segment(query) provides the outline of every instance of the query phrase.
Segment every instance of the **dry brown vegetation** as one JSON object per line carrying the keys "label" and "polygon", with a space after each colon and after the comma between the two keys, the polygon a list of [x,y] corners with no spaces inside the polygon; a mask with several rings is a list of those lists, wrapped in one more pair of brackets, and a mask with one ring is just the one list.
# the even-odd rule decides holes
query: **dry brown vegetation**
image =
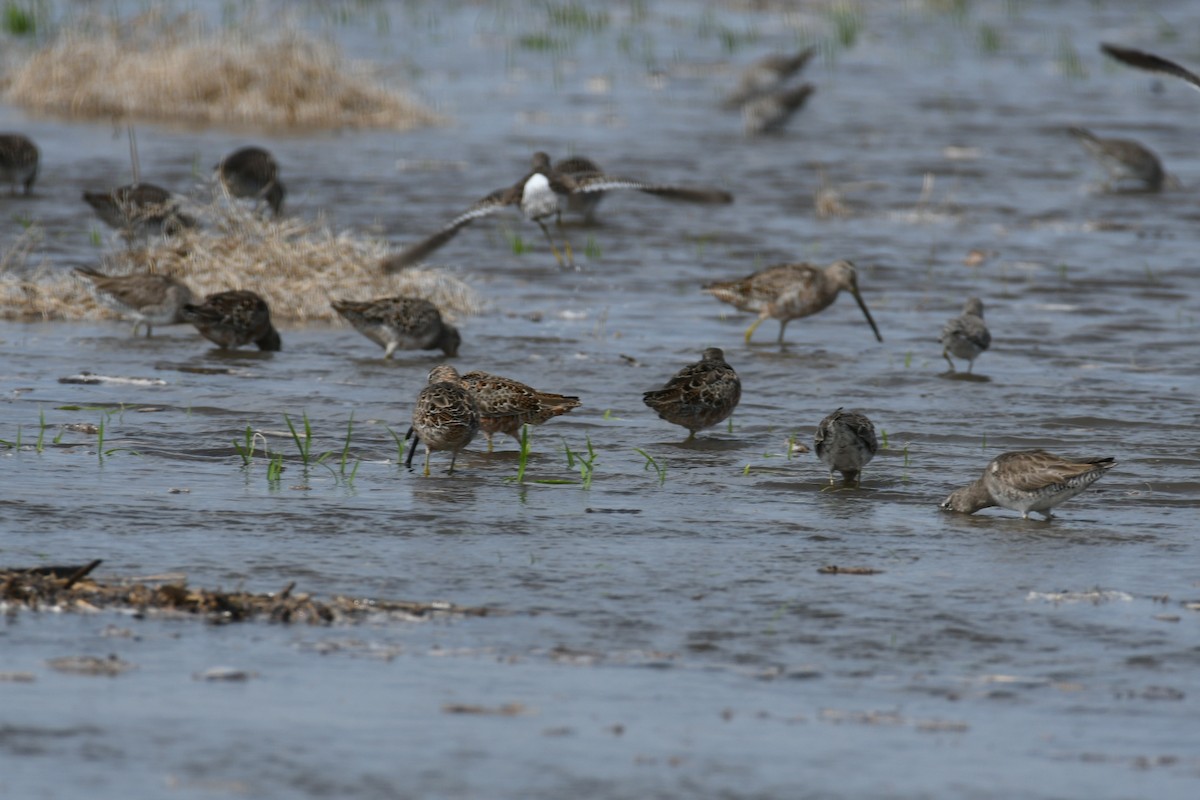
{"label": "dry brown vegetation", "polygon": [[316,40],[295,30],[259,36],[236,27],[209,33],[194,17],[167,18],[151,12],[130,22],[88,20],[66,30],[6,76],[8,101],[32,110],[71,118],[245,126],[280,129],[379,128],[402,130],[441,122],[440,118],[400,92],[380,85],[365,65],[345,61],[334,44]]}
{"label": "dry brown vegetation", "polygon": [[[132,250],[119,247],[102,256],[98,268],[107,274],[147,271],[175,276],[187,283],[197,297],[232,289],[249,289],[261,294],[270,306],[273,319],[285,322],[342,321],[329,305],[332,298],[364,300],[397,295],[417,296],[431,301],[451,318],[480,311],[482,297],[464,281],[439,269],[410,269],[394,274],[384,274],[378,264],[388,253],[387,243],[350,232],[334,233],[323,225],[295,218],[272,220],[253,215],[245,206],[225,203],[219,197],[198,213],[206,225],[175,237],[152,239],[147,247]],[[86,281],[58,267],[28,267],[24,261],[39,239],[36,228],[26,232],[7,252],[0,254],[0,317],[11,319],[80,320],[116,319],[119,315],[95,299]]]}

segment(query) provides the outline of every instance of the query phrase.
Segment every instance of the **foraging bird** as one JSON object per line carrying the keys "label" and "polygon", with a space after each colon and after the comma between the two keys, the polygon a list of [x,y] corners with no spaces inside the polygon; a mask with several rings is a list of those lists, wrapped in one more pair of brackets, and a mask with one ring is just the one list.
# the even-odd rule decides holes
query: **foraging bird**
{"label": "foraging bird", "polygon": [[184,322],[183,306],[193,302],[193,295],[188,286],[178,279],[167,275],[148,273],[137,273],[115,276],[106,275],[90,267],[76,267],[74,271],[89,281],[102,301],[122,314],[133,318],[134,324],[132,335],[136,336],[140,326],[145,325],[147,338],[152,336],[152,325],[168,325]]}
{"label": "foraging bird", "polygon": [[768,318],[778,319],[781,324],[778,341],[782,345],[786,325],[793,319],[806,317],[821,311],[833,303],[841,290],[849,291],[855,299],[879,342],[883,340],[859,291],[855,267],[849,260],[839,260],[823,268],[803,263],[788,263],[771,266],[740,279],[714,282],[702,288],[722,301],[733,305],[741,310],[758,313],[758,318],[746,331],[745,340],[748,344],[756,328]]}
{"label": "foraging bird", "polygon": [[193,218],[179,211],[177,199],[166,190],[153,184],[132,184],[118,187],[108,192],[83,192],[83,199],[91,206],[102,221],[129,237],[143,237],[153,234],[174,235],[197,224]]}
{"label": "foraging bird", "polygon": [[415,448],[419,443],[425,446],[424,476],[430,476],[429,464],[430,454],[435,450],[452,452],[452,458],[448,472],[452,475],[458,453],[470,443],[480,428],[480,411],[474,395],[466,388],[456,370],[451,365],[438,365],[430,371],[427,384],[420,392],[412,416],[412,426],[406,434],[406,439],[416,438],[406,460],[406,466],[410,467]]}
{"label": "foraging bird", "polygon": [[183,318],[194,325],[203,336],[216,344],[222,349],[235,349],[253,341],[261,351],[281,351],[281,339],[276,329],[272,326],[268,304],[257,293],[245,290],[235,290],[209,294],[200,305],[188,304],[183,305]]}
{"label": "foraging bird", "polygon": [[764,57],[753,63],[742,72],[737,89],[725,98],[723,104],[726,109],[737,109],[752,100],[780,89],[787,80],[802,69],[816,52],[816,47],[810,47],[793,55],[772,54]]}
{"label": "foraging bird", "polygon": [[1149,72],[1168,75],[1184,80],[1194,89],[1200,90],[1200,76],[1172,61],[1150,53],[1103,42],[1100,47],[1103,52],[1116,60],[1136,68]]}
{"label": "foraging bird", "polygon": [[732,196],[723,190],[659,185],[608,176],[601,173],[568,174],[552,167],[549,156],[544,151],[533,154],[531,172],[511,187],[495,190],[449,222],[435,233],[382,263],[385,272],[394,272],[420,261],[448,242],[464,227],[479,218],[500,212],[511,206],[517,206],[526,218],[534,222],[540,227],[560,265],[570,265],[574,261],[569,243],[564,243],[565,257],[559,250],[544,221],[550,217],[559,220],[564,202],[571,196],[620,189],[631,189],[663,197],[690,202],[711,204],[732,202]]}
{"label": "foraging bird", "polygon": [[1068,131],[1078,138],[1085,149],[1098,161],[1108,174],[1110,179],[1108,187],[1119,191],[1122,181],[1128,180],[1139,184],[1144,191],[1159,192],[1166,178],[1160,159],[1150,150],[1134,140],[1098,137],[1086,129],[1072,126]]}
{"label": "foraging bird", "polygon": [[1077,460],[1060,457],[1039,449],[1005,453],[992,460],[975,482],[952,493],[940,506],[944,510],[970,514],[985,508],[996,506],[1020,512],[1023,519],[1029,519],[1029,512],[1037,512],[1050,519],[1052,509],[1082,492],[1117,464],[1112,457]]}
{"label": "foraging bird", "polygon": [[657,413],[660,418],[690,430],[686,441],[692,440],[698,431],[716,425],[730,416],[740,401],[741,383],[737,373],[726,361],[722,349],[710,346],[704,350],[700,361],[688,365],[677,372],[661,389],[645,392],[642,401]]}
{"label": "foraging bird", "polygon": [[520,442],[522,425],[539,425],[557,416],[564,414],[582,405],[578,397],[542,392],[512,379],[472,370],[461,377],[462,383],[475,397],[480,413],[480,430],[487,439],[489,453],[493,448],[493,435],[497,433],[506,434]]}
{"label": "foraging bird", "polygon": [[796,87],[781,90],[746,102],[742,108],[744,130],[748,136],[781,131],[814,91],[815,87],[811,84],[806,83]]}
{"label": "foraging bird", "polygon": [[233,197],[254,199],[256,205],[263,200],[268,204],[277,218],[280,214],[286,191],[279,177],[279,167],[273,156],[263,148],[251,146],[239,149],[224,157],[214,168],[220,181]]}
{"label": "foraging bird", "polygon": [[18,184],[24,185],[24,194],[29,195],[38,175],[39,163],[39,150],[32,140],[21,134],[0,134],[0,179],[10,184],[12,196],[16,194],[16,188]]}
{"label": "foraging bird", "polygon": [[345,300],[333,300],[330,305],[363,335],[385,348],[384,358],[390,358],[397,349],[441,349],[446,357],[455,357],[462,340],[456,327],[444,321],[438,307],[421,298],[399,296],[360,302]]}
{"label": "foraging bird", "polygon": [[833,471],[841,472],[844,487],[858,486],[861,469],[874,458],[878,451],[878,443],[873,423],[863,414],[838,408],[819,423],[814,438],[814,449],[818,457],[830,470],[830,485],[834,484]]}
{"label": "foraging bird", "polygon": [[950,356],[968,360],[968,374],[972,372],[974,359],[990,347],[991,337],[983,318],[983,303],[979,298],[973,297],[968,299],[961,314],[947,321],[941,331],[940,342],[943,346],[943,356],[950,366],[951,373],[957,371]]}

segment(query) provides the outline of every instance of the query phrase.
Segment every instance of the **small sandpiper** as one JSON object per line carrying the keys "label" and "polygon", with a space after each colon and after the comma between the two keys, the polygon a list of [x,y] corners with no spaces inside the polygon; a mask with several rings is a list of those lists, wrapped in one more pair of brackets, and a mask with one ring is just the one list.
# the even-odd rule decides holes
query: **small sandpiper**
{"label": "small sandpiper", "polygon": [[1149,149],[1137,142],[1129,139],[1101,138],[1081,127],[1072,127],[1068,131],[1078,138],[1085,149],[1096,159],[1109,175],[1109,181],[1105,186],[1112,191],[1134,190],[1157,192],[1162,189],[1166,176],[1159,158]]}
{"label": "small sandpiper", "polygon": [[979,298],[973,297],[968,299],[961,314],[947,321],[941,331],[940,342],[943,346],[943,355],[950,367],[950,372],[957,371],[950,355],[969,361],[968,374],[972,372],[974,360],[990,346],[991,336],[983,320],[984,306]]}
{"label": "small sandpiper", "polygon": [[834,484],[833,471],[841,473],[844,487],[858,487],[861,469],[872,460],[879,450],[874,424],[863,414],[838,408],[819,423],[814,438],[814,449],[818,457],[829,469],[830,486]]}
{"label": "small sandpiper", "polygon": [[146,338],[152,336],[152,325],[170,325],[184,322],[183,305],[193,303],[193,295],[188,286],[178,279],[167,275],[152,273],[138,273],[112,276],[106,275],[90,267],[75,267],[75,272],[88,280],[95,290],[100,300],[122,314],[134,320],[132,335],[136,336],[139,328],[144,325]]}
{"label": "small sandpiper", "polygon": [[1052,509],[1085,490],[1117,464],[1112,457],[1092,458],[1079,460],[1060,457],[1039,449],[1005,453],[992,460],[985,469],[982,476],[971,484],[952,493],[940,506],[944,510],[972,514],[982,509],[995,506],[1020,512],[1023,519],[1029,519],[1029,512],[1037,512],[1050,519]]}
{"label": "small sandpiper", "polygon": [[749,135],[755,135],[780,132],[805,103],[816,88],[811,84],[806,83],[799,86],[780,90],[746,102],[742,108],[744,132]]}
{"label": "small sandpiper", "polygon": [[412,426],[406,435],[406,439],[416,438],[409,450],[405,465],[410,467],[415,448],[422,443],[425,448],[424,476],[430,476],[429,464],[430,454],[434,451],[451,451],[452,457],[448,474],[453,474],[458,453],[470,443],[480,428],[480,411],[474,395],[466,388],[454,367],[449,365],[438,365],[430,371],[427,384],[420,392],[412,415]]}
{"label": "small sandpiper", "polygon": [[716,425],[729,417],[740,401],[741,383],[737,373],[726,361],[722,349],[710,347],[704,350],[700,361],[688,365],[677,372],[661,389],[643,393],[643,402],[658,414],[660,418],[690,430],[686,441],[691,441],[698,431]]}
{"label": "small sandpiper", "polygon": [[1103,43],[1099,46],[1103,52],[1113,58],[1135,68],[1158,74],[1163,74],[1178,78],[1188,83],[1193,89],[1200,90],[1200,76],[1178,64],[1157,55],[1134,49],[1107,43]]}
{"label": "small sandpiper", "polygon": [[538,151],[532,158],[532,171],[511,187],[495,190],[449,222],[437,232],[384,261],[382,265],[385,272],[395,272],[421,261],[453,238],[463,227],[480,218],[500,212],[512,206],[518,207],[526,218],[536,223],[544,234],[560,266],[573,265],[573,255],[568,241],[564,243],[563,253],[559,249],[544,221],[551,218],[560,221],[563,206],[570,195],[629,189],[667,198],[696,203],[718,204],[732,202],[732,195],[722,190],[661,185],[613,177],[600,173],[568,174],[552,167],[549,155]]}
{"label": "small sandpiper", "polygon": [[165,189],[152,184],[139,183],[119,187],[107,192],[83,192],[83,198],[107,225],[121,231],[127,237],[143,238],[157,234],[174,235],[197,224],[193,218],[180,211],[178,199]]}
{"label": "small sandpiper", "polygon": [[222,349],[234,349],[252,342],[262,351],[281,351],[281,338],[271,322],[269,308],[265,300],[252,291],[235,290],[209,294],[200,305],[188,304],[183,305],[183,318],[194,325],[203,336],[216,344]]}
{"label": "small sandpiper", "polygon": [[476,398],[480,415],[480,430],[487,438],[489,454],[493,449],[493,435],[498,433],[511,435],[519,444],[523,425],[539,425],[557,416],[564,414],[582,405],[578,397],[543,392],[512,379],[479,371],[471,371],[462,376],[462,383]]}
{"label": "small sandpiper", "polygon": [[441,349],[444,355],[452,358],[456,356],[462,339],[456,327],[444,321],[439,309],[433,304],[421,298],[400,296],[361,302],[345,300],[334,300],[330,303],[337,313],[347,320],[363,335],[385,348],[384,358],[390,358],[397,349]]}
{"label": "small sandpiper", "polygon": [[779,319],[781,326],[777,342],[782,344],[786,326],[790,320],[809,316],[825,309],[835,301],[840,291],[845,290],[852,294],[879,342],[883,340],[859,291],[855,266],[849,261],[841,260],[822,268],[803,263],[790,263],[771,266],[740,279],[714,282],[702,288],[722,301],[733,305],[741,310],[758,313],[758,318],[746,331],[745,340],[748,344],[756,328],[768,318]]}
{"label": "small sandpiper", "polygon": [[286,191],[279,177],[279,167],[272,154],[263,148],[251,146],[239,149],[224,157],[214,168],[218,178],[231,196],[254,200],[256,205],[264,200],[277,218],[280,214]]}
{"label": "small sandpiper", "polygon": [[0,179],[10,184],[11,194],[16,195],[16,186],[24,185],[24,194],[30,195],[38,174],[39,164],[39,150],[31,139],[21,134],[0,134]]}
{"label": "small sandpiper", "polygon": [[816,51],[816,47],[809,47],[795,54],[771,54],[762,58],[745,68],[741,74],[738,87],[722,101],[725,108],[732,110],[742,107],[748,102],[781,89],[789,78],[800,71],[808,62]]}

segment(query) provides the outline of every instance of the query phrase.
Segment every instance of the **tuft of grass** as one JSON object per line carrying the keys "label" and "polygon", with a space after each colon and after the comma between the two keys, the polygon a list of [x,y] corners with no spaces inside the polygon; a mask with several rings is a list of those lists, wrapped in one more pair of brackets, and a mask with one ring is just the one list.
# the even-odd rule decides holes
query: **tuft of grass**
{"label": "tuft of grass", "polygon": [[249,466],[252,460],[255,450],[256,440],[256,436],[251,426],[247,424],[244,434],[243,441],[233,440],[233,446],[240,457],[242,461],[243,466]]}
{"label": "tuft of grass", "polygon": [[312,449],[313,438],[311,425],[306,412],[302,412],[302,436],[286,413],[282,415],[296,446],[302,463],[306,468],[313,464],[324,465],[324,461],[332,455],[332,451],[327,451],[318,455],[314,455]]}
{"label": "tuft of grass", "polygon": [[978,43],[980,51],[986,54],[991,55],[997,54],[1003,48],[1003,40],[1000,31],[995,27],[989,24],[983,23],[978,30]]}
{"label": "tuft of grass", "polygon": [[864,24],[864,16],[861,8],[854,4],[842,2],[835,5],[826,11],[826,16],[833,25],[836,39],[843,49],[849,49],[853,47],[857,40]]}
{"label": "tuft of grass", "polygon": [[593,479],[596,454],[589,436],[585,438],[587,454],[586,458],[580,453],[574,453],[564,438],[563,445],[567,460],[568,469],[576,469],[580,472],[581,486],[584,490],[589,490]]}
{"label": "tuft of grass", "polygon": [[889,443],[888,434],[886,429],[880,428],[881,449],[885,450],[889,449]]}
{"label": "tuft of grass", "polygon": [[521,49],[535,52],[562,53],[568,49],[568,43],[564,40],[545,32],[536,32],[518,36],[517,43]]}
{"label": "tuft of grass", "polygon": [[0,24],[5,33],[14,36],[36,36],[38,26],[36,10],[28,3],[19,3],[10,1],[5,4]]}
{"label": "tuft of grass", "polygon": [[505,230],[504,235],[507,240],[512,253],[519,256],[531,251],[533,246],[526,242],[520,234],[509,230]]}
{"label": "tuft of grass", "polygon": [[269,484],[278,484],[281,479],[284,470],[282,453],[270,453],[268,450],[268,458],[267,479]]}
{"label": "tuft of grass", "polygon": [[531,448],[529,433],[529,424],[523,424],[522,427],[518,457],[518,470],[515,477],[507,479],[519,484],[523,484]]}
{"label": "tuft of grass", "polygon": [[406,96],[375,82],[366,66],[346,62],[336,44],[288,27],[268,33],[232,26],[210,31],[197,15],[147,14],[98,24],[95,19],[63,32],[12,72],[6,100],[36,112],[81,119],[163,122],[300,130],[358,128],[405,130],[441,123],[442,119]]}
{"label": "tuft of grass", "polygon": [[1060,73],[1065,77],[1071,79],[1083,79],[1087,77],[1087,72],[1080,56],[1068,35],[1065,31],[1060,34],[1055,51],[1055,61]]}
{"label": "tuft of grass", "polygon": [[576,32],[595,32],[605,29],[609,24],[609,14],[603,10],[592,12],[582,3],[578,2],[568,3],[546,3],[545,9],[549,23],[553,26],[567,29]]}
{"label": "tuft of grass", "polygon": [[[386,242],[349,231],[333,232],[321,222],[291,217],[275,220],[256,215],[248,205],[228,203],[217,186],[206,204],[188,204],[187,212],[205,220],[205,226],[175,237],[152,239],[147,248],[131,251],[122,246],[101,256],[99,271],[113,275],[150,271],[182,277],[196,296],[252,286],[270,305],[273,319],[298,322],[319,321],[346,324],[330,305],[330,287],[336,287],[335,297],[364,300],[393,295],[417,296],[428,300],[452,318],[477,312],[483,305],[482,298],[469,284],[442,269],[411,268],[389,275],[380,268],[390,249]],[[39,318],[49,320],[118,319],[117,311],[98,301],[87,283],[68,270],[39,270],[31,276],[5,265],[22,263],[37,244],[35,237],[22,234],[10,250],[0,255],[0,318]]]}
{"label": "tuft of grass", "polygon": [[393,439],[396,445],[397,451],[397,457],[396,462],[398,466],[403,466],[406,441],[388,426],[385,426],[385,429]]}
{"label": "tuft of grass", "polygon": [[360,459],[355,461],[349,476],[346,475],[347,465],[349,457],[349,453],[352,437],[354,413],[352,409],[347,425],[346,437],[341,452],[339,461],[341,474],[348,482],[353,480],[361,463]]}
{"label": "tuft of grass", "polygon": [[645,460],[644,471],[654,470],[658,477],[660,486],[665,483],[667,471],[665,461],[662,465],[647,452],[640,448],[634,448],[634,451],[642,456]]}
{"label": "tuft of grass", "polygon": [[592,260],[600,260],[602,253],[601,248],[596,238],[592,235],[588,235],[585,246],[584,251],[586,257]]}

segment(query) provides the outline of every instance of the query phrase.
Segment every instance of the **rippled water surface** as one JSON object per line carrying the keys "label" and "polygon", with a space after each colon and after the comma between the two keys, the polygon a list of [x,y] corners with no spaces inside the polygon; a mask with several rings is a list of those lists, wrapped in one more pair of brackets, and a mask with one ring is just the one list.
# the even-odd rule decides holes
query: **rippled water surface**
{"label": "rippled water surface", "polygon": [[[390,430],[402,434],[434,355],[402,351],[393,361],[349,327],[282,325],[283,352],[218,353],[185,326],[131,339],[127,323],[0,322],[0,438],[23,447],[0,450],[0,566],[104,561],[97,578],[184,573],[190,585],[428,600],[491,608],[489,617],[319,627],[17,612],[0,629],[0,673],[33,672],[34,683],[0,682],[0,795],[41,797],[446,797],[1195,798],[1200,792],[1200,589],[1198,412],[1200,94],[1103,60],[1098,41],[1139,45],[1200,68],[1200,6],[1180,3],[867,3],[857,23],[809,3],[790,11],[698,3],[561,5],[607,15],[595,30],[553,24],[555,4],[369,3],[332,25],[316,10],[301,18],[412,86],[454,123],[432,131],[267,137],[226,131],[139,127],[142,173],[183,191],[200,165],[249,140],[270,145],[291,189],[290,212],[408,245],[525,170],[530,152],[583,153],[617,175],[726,187],[737,202],[718,208],[679,205],[632,193],[606,198],[594,226],[568,225],[580,269],[559,270],[535,227],[512,215],[474,224],[434,256],[489,299],[484,313],[463,319],[459,369],[483,369],[582,398],[585,406],[536,430],[523,485],[512,440],[464,452],[452,477],[439,453],[430,479],[402,467]],[[126,144],[108,125],[66,124],[0,106],[0,128],[25,131],[41,144],[44,166],[34,199],[0,199],[6,244],[31,220],[46,230],[37,257],[62,270],[98,258],[80,189],[124,180]],[[970,518],[940,513],[937,503],[1004,450],[1035,447],[1073,456],[1114,456],[1120,465],[1046,524],[993,508]],[[699,291],[702,284],[787,260],[828,261],[851,258],[885,343],[877,343],[849,298],[790,327],[783,347],[770,320],[744,345],[749,318]],[[806,72],[818,91],[784,135],[750,140],[716,104],[743,64],[806,37],[831,44]],[[707,346],[722,346],[744,385],[734,419],[690,443],[640,401]],[[815,423],[840,405],[868,413],[887,442],[857,491],[824,491],[827,475],[812,453],[789,453],[789,439],[811,446]],[[1064,128],[1079,124],[1150,145],[1183,185],[1159,195],[1103,193],[1100,172]],[[936,337],[970,294],[983,297],[994,341],[970,380],[949,378]],[[340,451],[353,415],[348,465],[302,467],[284,422],[309,419],[316,452]],[[112,679],[56,673],[47,658],[115,653],[138,668]],[[288,460],[281,481],[269,482],[263,446],[245,468],[231,444],[250,426]],[[247,683],[203,682],[192,676],[217,665],[255,673]],[[847,213],[821,217],[813,200],[823,185]],[[566,453],[586,456],[595,453],[588,487]],[[818,574],[829,564],[880,570],[874,575]],[[83,372],[141,382],[62,382]],[[519,234],[533,249],[517,256],[505,235]]]}

